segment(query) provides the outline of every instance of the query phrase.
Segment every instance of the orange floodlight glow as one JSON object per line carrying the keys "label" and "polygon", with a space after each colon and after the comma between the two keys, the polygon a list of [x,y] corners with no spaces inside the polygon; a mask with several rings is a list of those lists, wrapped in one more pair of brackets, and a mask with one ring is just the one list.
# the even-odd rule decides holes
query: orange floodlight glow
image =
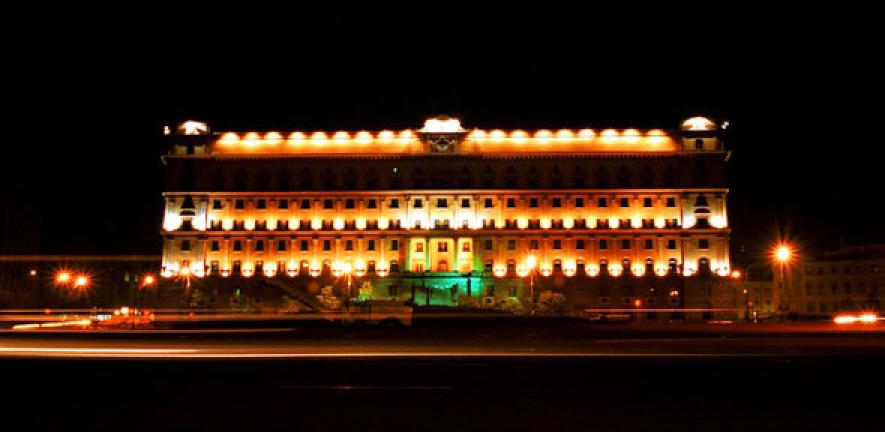
{"label": "orange floodlight glow", "polygon": [[71,279],[71,275],[69,272],[65,271],[61,271],[56,274],[55,280],[57,284],[64,284],[69,282]]}

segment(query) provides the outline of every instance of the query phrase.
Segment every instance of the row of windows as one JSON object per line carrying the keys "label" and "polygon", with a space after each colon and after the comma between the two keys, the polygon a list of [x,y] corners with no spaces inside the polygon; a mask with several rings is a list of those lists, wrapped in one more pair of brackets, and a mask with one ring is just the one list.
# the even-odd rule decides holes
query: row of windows
{"label": "row of windows", "polygon": [[880,270],[878,266],[874,264],[869,265],[859,265],[855,266],[851,265],[845,265],[840,267],[835,265],[830,266],[828,270],[823,266],[805,266],[805,274],[810,275],[815,274],[819,275],[830,274],[851,274],[852,272],[863,273],[870,271],[877,274]]}
{"label": "row of windows", "polygon": [[[631,198],[622,197],[612,201],[608,198],[596,198],[596,206],[602,208],[609,207],[610,203],[616,202],[620,208],[631,208]],[[312,202],[309,198],[299,200],[292,200],[292,206],[296,206],[301,209],[312,209]],[[335,199],[322,199],[321,204],[321,209],[335,209]],[[436,198],[436,208],[449,208],[449,198]],[[237,210],[246,210],[246,199],[235,199],[233,208]],[[256,199],[255,208],[259,210],[268,209],[268,199]],[[563,208],[563,198],[556,197],[549,200],[552,208]],[[483,208],[495,208],[494,198],[482,198],[481,203]],[[424,208],[426,201],[422,198],[412,198],[412,208]],[[276,208],[285,210],[290,208],[290,199],[279,199]],[[392,198],[387,201],[389,209],[400,209],[400,199]],[[356,209],[356,200],[351,198],[343,200],[345,209]],[[223,200],[215,198],[212,202],[212,210],[220,210],[224,208]],[[529,208],[537,208],[541,205],[538,197],[530,197],[528,201]],[[472,208],[471,198],[462,198],[458,203],[461,208]],[[366,199],[366,208],[375,209],[379,207],[378,199]],[[506,208],[517,208],[516,198],[509,197],[505,201]],[[645,196],[642,200],[642,207],[649,208],[654,206],[653,199]],[[585,198],[574,198],[574,208],[585,208]],[[676,207],[676,197],[666,197],[665,202],[666,207]],[[700,195],[695,206],[708,206],[706,198]]]}
{"label": "row of windows", "polygon": [[[840,287],[840,284],[835,282],[831,282],[828,287],[823,284],[817,284],[816,288],[812,283],[806,283],[805,287],[806,295],[835,295],[848,294],[846,295],[858,294],[862,295],[867,294],[867,287],[865,282],[858,282],[854,284],[850,282],[844,282]],[[869,294],[877,294],[879,290],[879,286],[877,282],[873,282],[870,287]]]}
{"label": "row of windows", "polygon": [[[257,252],[265,251],[266,244],[265,240],[255,240],[252,249]],[[634,244],[632,239],[620,239],[620,249],[625,250],[632,249]],[[288,251],[288,240],[276,240],[276,250],[281,252]],[[298,240],[298,251],[310,251],[310,240]],[[697,239],[697,249],[709,249],[709,238]],[[588,242],[584,239],[575,239],[575,250],[585,250]],[[599,250],[608,250],[610,246],[609,239],[600,239],[597,244]],[[376,240],[370,239],[365,242],[365,251],[376,251]],[[644,239],[641,247],[646,250],[654,249],[654,239]],[[232,249],[237,252],[243,250],[243,240],[233,240]],[[321,246],[323,251],[332,251],[332,240],[324,239]],[[189,251],[193,248],[190,240],[183,240],[180,247],[182,251]],[[344,240],[344,251],[354,251],[354,240]],[[210,251],[216,252],[220,250],[220,241],[213,239],[210,243]],[[483,244],[485,251],[492,251],[494,247],[494,240],[486,239]],[[563,244],[561,239],[553,239],[552,244],[552,249],[561,251]],[[666,242],[666,248],[672,250],[677,249],[677,241],[669,238]],[[536,239],[530,239],[529,244],[529,250],[538,250],[540,242]],[[507,250],[516,250],[517,244],[516,239],[508,239],[507,244]],[[448,252],[448,242],[438,242],[438,252]],[[462,252],[471,252],[471,242],[465,242],[460,244]],[[390,240],[389,250],[399,250],[399,240]],[[416,252],[424,252],[424,242],[415,242]]]}
{"label": "row of windows", "polygon": [[[472,226],[469,219],[462,220],[460,227],[452,224],[449,219],[434,219],[431,224],[418,220],[413,220],[412,229],[434,229],[441,230],[481,228],[486,229],[592,229],[672,229],[682,228],[678,218],[673,218],[657,221],[653,218],[634,219],[628,218],[605,218],[595,219],[595,228],[593,225],[594,219],[577,218],[569,219],[513,219],[503,219],[503,225],[500,227],[496,219],[482,219],[481,226]],[[208,231],[254,231],[281,231],[346,230],[379,229],[398,230],[403,228],[402,220],[398,219],[387,220],[387,227],[381,227],[378,220],[319,220],[303,219],[291,225],[289,220],[262,220],[252,221],[248,227],[245,220],[230,221],[227,227],[222,220],[210,220]],[[705,229],[713,227],[708,217],[697,217],[692,228]],[[195,229],[192,221],[187,219],[181,222],[180,231],[191,231]]]}

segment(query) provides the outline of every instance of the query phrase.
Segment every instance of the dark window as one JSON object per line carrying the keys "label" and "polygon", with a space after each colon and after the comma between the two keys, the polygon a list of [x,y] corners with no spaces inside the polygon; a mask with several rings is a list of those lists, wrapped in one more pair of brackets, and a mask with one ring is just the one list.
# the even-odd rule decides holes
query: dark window
{"label": "dark window", "polygon": [[326,239],[327,240],[323,240],[323,250],[326,251],[330,251],[331,249],[331,241]]}
{"label": "dark window", "polygon": [[309,249],[309,241],[307,240],[300,240],[300,250],[303,251],[308,251]]}
{"label": "dark window", "polygon": [[282,199],[278,201],[278,208],[281,209],[288,209],[289,205],[289,203],[288,199]]}
{"label": "dark window", "polygon": [[258,240],[255,242],[255,246],[254,250],[257,251],[263,251],[264,249],[264,241],[262,240]]}
{"label": "dark window", "polygon": [[576,198],[575,201],[575,207],[578,208],[583,208],[584,206],[584,199],[582,198]]}
{"label": "dark window", "polygon": [[484,247],[485,251],[491,251],[493,248],[493,241],[489,239],[485,239],[487,240],[484,240]]}
{"label": "dark window", "polygon": [[493,206],[493,200],[490,198],[485,198],[484,201],[484,207],[487,208],[492,208]]}
{"label": "dark window", "polygon": [[345,243],[345,250],[350,251],[354,250],[353,249],[353,240],[346,240]]}
{"label": "dark window", "polygon": [[416,208],[421,208],[423,207],[423,203],[422,199],[414,199],[413,204],[414,202],[413,207]]}
{"label": "dark window", "polygon": [[629,198],[622,197],[619,202],[619,206],[624,208],[629,207]]}
{"label": "dark window", "polygon": [[287,247],[286,242],[286,240],[278,240],[277,246],[277,250],[280,251],[286,251]]}
{"label": "dark window", "polygon": [[245,203],[243,199],[238,199],[236,200],[235,201],[235,209],[244,209],[245,207]]}
{"label": "dark window", "polygon": [[448,250],[448,242],[439,242],[438,245],[438,252],[447,252]]}
{"label": "dark window", "polygon": [[464,208],[469,208],[470,206],[470,200],[466,198],[465,198],[461,200],[461,207]]}
{"label": "dark window", "polygon": [[515,250],[516,248],[516,240],[511,239],[507,241],[507,249],[510,250]]}
{"label": "dark window", "polygon": [[398,250],[399,248],[399,241],[397,240],[391,240],[390,245],[390,250]]}
{"label": "dark window", "polygon": [[219,251],[220,249],[220,245],[219,241],[212,241],[210,245],[211,252],[212,251]]}
{"label": "dark window", "polygon": [[266,209],[266,200],[262,199],[257,200],[256,208],[258,209]]}
{"label": "dark window", "polygon": [[447,199],[437,199],[437,208],[447,208]]}
{"label": "dark window", "polygon": [[667,249],[674,250],[672,249],[676,249],[676,240],[674,239],[671,239],[667,240]]}
{"label": "dark window", "polygon": [[346,199],[345,202],[345,208],[348,209],[354,209],[355,207],[355,200],[353,199]]}
{"label": "dark window", "polygon": [[222,209],[222,201],[220,200],[213,200],[213,209]]}
{"label": "dark window", "polygon": [[584,250],[585,248],[585,240],[583,239],[577,239],[576,242],[576,249],[580,250]]}
{"label": "dark window", "polygon": [[538,206],[538,199],[536,198],[530,198],[530,207],[533,208],[537,208]]}
{"label": "dark window", "polygon": [[367,243],[367,250],[370,251],[374,251],[375,249],[375,240],[368,240]]}
{"label": "dark window", "polygon": [[597,206],[600,207],[607,207],[607,199],[605,198],[598,198],[597,202]]}
{"label": "dark window", "polygon": [[698,246],[701,249],[708,249],[709,247],[709,240],[707,239],[699,239]]}
{"label": "dark window", "polygon": [[628,239],[622,239],[621,242],[621,249],[630,249],[631,247],[631,241]]}
{"label": "dark window", "polygon": [[241,251],[242,249],[242,244],[241,240],[234,240],[233,245],[233,250],[236,251]]}
{"label": "dark window", "polygon": [[325,199],[323,202],[323,208],[326,209],[332,209],[333,207],[333,200],[329,199]]}
{"label": "dark window", "polygon": [[493,260],[486,260],[484,264],[484,271],[489,272],[491,272],[493,269]]}
{"label": "dark window", "polygon": [[676,207],[676,202],[675,198],[671,197],[667,197],[669,198],[666,198],[666,207]]}
{"label": "dark window", "polygon": [[369,199],[367,203],[367,208],[371,209],[375,209],[377,207],[377,203],[375,199]]}
{"label": "dark window", "polygon": [[606,239],[600,239],[599,242],[599,248],[600,250],[604,250],[608,249],[608,243]]}
{"label": "dark window", "polygon": [[653,240],[649,239],[646,239],[644,242],[644,249],[653,249]]}
{"label": "dark window", "polygon": [[695,140],[695,149],[698,150],[703,150],[704,145],[703,141],[704,140],[699,138]]}
{"label": "dark window", "polygon": [[643,198],[643,206],[649,208],[647,207],[652,207],[652,198],[646,197],[647,198]]}
{"label": "dark window", "polygon": [[528,247],[532,250],[536,250],[539,249],[539,241],[535,239],[531,240],[530,241],[530,247]]}
{"label": "dark window", "polygon": [[516,207],[514,198],[507,198],[507,207],[510,208],[514,208]]}
{"label": "dark window", "polygon": [[184,251],[189,251],[191,248],[190,241],[188,240],[183,240],[181,244],[181,250]]}
{"label": "dark window", "polygon": [[562,248],[562,241],[559,239],[554,239],[553,242],[553,249],[558,250]]}
{"label": "dark window", "polygon": [[390,269],[390,272],[396,273],[399,272],[399,266],[398,261],[392,259],[389,265]]}
{"label": "dark window", "polygon": [[553,198],[552,201],[552,207],[556,208],[560,208],[562,206],[562,202],[561,198]]}
{"label": "dark window", "polygon": [[310,209],[310,200],[306,199],[302,199],[301,201],[300,208],[303,209]]}
{"label": "dark window", "polygon": [[390,201],[389,208],[395,209],[399,208],[399,200],[397,199],[391,199]]}

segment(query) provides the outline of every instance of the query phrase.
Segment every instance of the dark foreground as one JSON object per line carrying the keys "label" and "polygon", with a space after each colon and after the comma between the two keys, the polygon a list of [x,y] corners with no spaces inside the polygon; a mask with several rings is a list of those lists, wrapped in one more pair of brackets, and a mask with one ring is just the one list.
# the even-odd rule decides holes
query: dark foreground
{"label": "dark foreground", "polygon": [[[6,424],[25,422],[27,430],[89,429],[94,430],[559,430],[877,430],[881,428],[879,392],[884,385],[885,336],[878,332],[737,332],[672,327],[667,330],[552,324],[503,329],[481,325],[469,332],[428,329],[385,330],[375,329],[328,329],[306,332],[212,335],[203,334],[129,335],[0,335],[0,348],[8,349],[1,361],[5,395],[0,409]],[[101,353],[146,353],[162,349],[225,353],[299,353],[292,356],[108,356]],[[58,356],[79,346],[87,349],[76,356]],[[21,349],[35,349],[38,354],[24,354]]]}

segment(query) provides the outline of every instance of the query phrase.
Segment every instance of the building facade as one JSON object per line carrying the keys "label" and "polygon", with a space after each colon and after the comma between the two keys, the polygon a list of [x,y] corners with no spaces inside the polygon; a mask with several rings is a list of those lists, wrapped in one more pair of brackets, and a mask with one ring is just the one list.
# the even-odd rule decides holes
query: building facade
{"label": "building facade", "polygon": [[789,306],[790,311],[803,315],[828,317],[843,312],[852,312],[869,311],[880,312],[885,301],[885,245],[866,245],[864,246],[848,246],[826,253],[816,259],[800,262],[794,271],[795,282],[790,285],[792,292],[786,297],[791,300]]}
{"label": "building facade", "polygon": [[724,169],[728,156],[720,138],[720,127],[704,117],[690,118],[675,130],[563,130],[515,131],[464,129],[456,118],[429,118],[422,129],[400,131],[313,133],[212,133],[206,124],[189,122],[169,133],[164,218],[161,233],[164,239],[162,275],[227,280],[265,279],[296,286],[317,278],[336,285],[345,296],[357,297],[358,287],[371,286],[371,297],[407,299],[423,304],[493,303],[503,298],[524,298],[544,290],[558,290],[577,305],[591,307],[628,304],[669,305],[706,304],[701,294],[692,300],[691,286],[729,274],[729,232]]}

